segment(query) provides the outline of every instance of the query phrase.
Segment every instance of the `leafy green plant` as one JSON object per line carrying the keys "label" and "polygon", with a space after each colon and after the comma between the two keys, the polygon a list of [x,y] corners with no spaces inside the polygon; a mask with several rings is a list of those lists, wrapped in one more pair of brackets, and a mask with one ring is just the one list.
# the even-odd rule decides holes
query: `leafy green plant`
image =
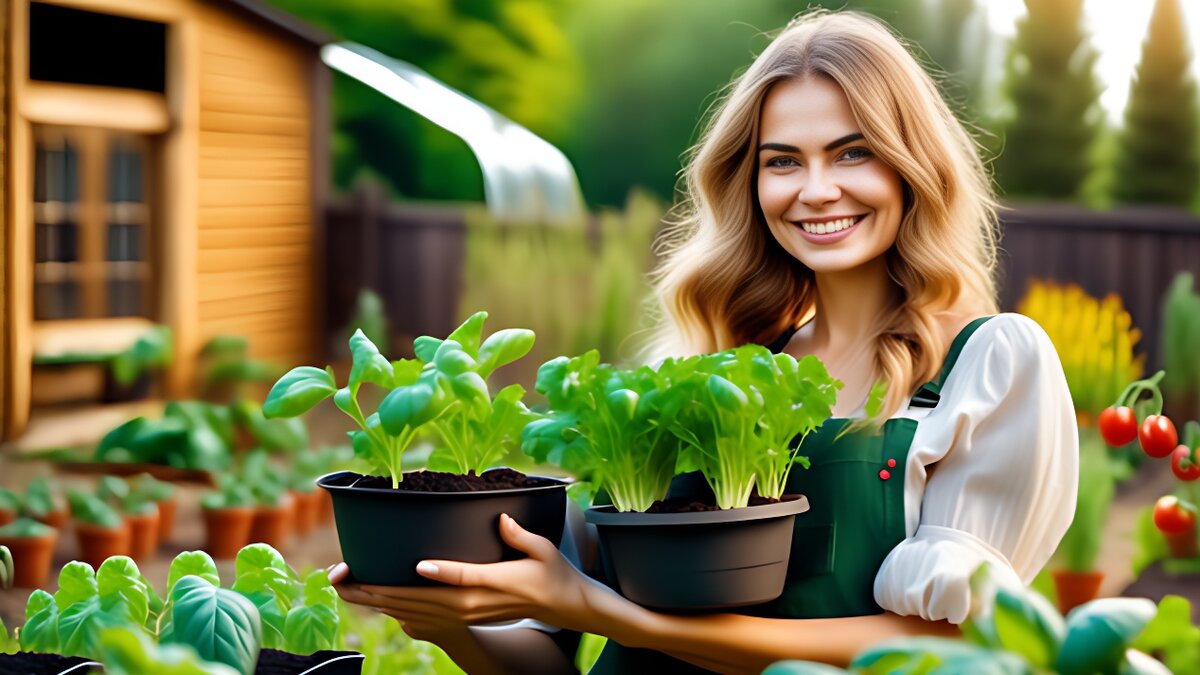
{"label": "leafy green plant", "polygon": [[159,480],[147,473],[141,473],[130,482],[131,495],[135,495],[137,499],[155,502],[160,502],[168,500],[174,496],[176,489],[174,485],[168,482]]}
{"label": "leafy green plant", "polygon": [[109,628],[100,632],[100,660],[104,665],[104,672],[108,675],[144,675],[149,672],[158,675],[237,675],[238,671],[224,664],[202,660],[193,648],[186,644],[160,645],[139,631],[127,628]]}
{"label": "leafy green plant", "polygon": [[245,398],[245,389],[250,385],[269,382],[277,378],[282,370],[279,366],[268,361],[249,358],[249,344],[245,337],[234,335],[218,335],[209,340],[200,351],[202,377],[201,386],[206,393],[205,398],[211,400],[219,390],[228,390],[232,400],[241,400]]}
{"label": "leafy green plant", "polygon": [[684,404],[683,398],[670,388],[673,381],[686,370],[685,362],[666,361],[658,370],[647,367],[628,372],[600,362],[599,352],[592,350],[574,358],[560,357],[547,362],[539,368],[535,389],[547,397],[551,411],[543,418],[530,422],[522,432],[522,449],[538,462],[554,464],[605,491],[618,511],[645,511],[657,500],[664,498],[675,470],[681,443],[665,424]]}
{"label": "leafy green plant", "polygon": [[251,601],[239,593],[221,588],[204,577],[188,575],[178,580],[171,591],[172,615],[169,632],[162,636],[162,642],[187,644],[195,648],[200,658],[228,665],[243,675],[253,673],[262,641],[262,627],[257,608]]}
{"label": "leafy green plant", "polygon": [[127,349],[112,356],[109,364],[114,380],[122,386],[131,386],[142,373],[152,368],[165,368],[170,365],[172,358],[172,335],[168,326],[156,325],[141,336]]}
{"label": "leafy green plant", "polygon": [[1162,382],[1162,389],[1166,399],[1171,402],[1176,416],[1187,418],[1200,416],[1200,360],[1195,353],[1195,346],[1200,339],[1200,294],[1195,293],[1193,276],[1187,272],[1182,272],[1176,276],[1164,297],[1162,308],[1162,339],[1163,367],[1167,374]]}
{"label": "leafy green plant", "polygon": [[21,510],[24,514],[40,519],[59,509],[59,500],[55,496],[50,480],[42,475],[30,481],[23,500]]}
{"label": "leafy green plant", "polygon": [[[961,625],[965,640],[918,637],[884,641],[857,654],[849,672],[870,674],[951,672],[990,674],[1028,674],[1054,672],[1063,675],[1092,675],[1096,673],[1118,673],[1161,672],[1141,669],[1155,660],[1131,647],[1157,614],[1153,602],[1140,598],[1103,598],[1079,606],[1064,619],[1042,595],[1028,588],[997,588],[992,585],[985,564],[971,578],[972,594],[976,599],[969,619]],[[848,671],[799,661],[786,661],[772,665],[763,675],[830,675]]]}
{"label": "leafy green plant", "polygon": [[[434,388],[440,412],[427,423],[440,441],[428,459],[428,469],[460,474],[481,473],[518,446],[522,429],[533,417],[521,401],[526,391],[519,385],[509,385],[492,397],[485,381],[498,368],[518,360],[529,352],[535,341],[534,332],[524,329],[504,329],[482,340],[482,329],[488,313],[476,312],[445,340],[422,335],[413,345],[418,359],[425,364],[422,376]],[[403,426],[411,413],[404,406],[387,406],[386,401],[380,408],[381,421],[385,428]]]}
{"label": "leafy green plant", "polygon": [[95,461],[127,463],[151,463],[198,470],[215,471],[227,468],[232,462],[233,429],[231,416],[228,408],[197,401],[172,401],[165,406],[163,416],[157,419],[136,417],[116,427],[103,437],[97,447],[94,457]]}
{"label": "leafy green plant", "polygon": [[1191,603],[1181,596],[1167,595],[1160,601],[1156,615],[1134,642],[1134,648],[1147,653],[1161,655],[1162,662],[1176,675],[1197,675],[1200,671],[1200,629],[1191,622]]}
{"label": "leafy green plant", "polygon": [[356,299],[354,314],[341,334],[343,340],[355,331],[360,330],[374,344],[386,348],[390,346],[390,342],[388,322],[383,301],[378,294],[371,290],[365,288],[360,290]]}
{"label": "leafy green plant", "polygon": [[[55,528],[40,522],[31,518],[21,517],[16,520],[0,528],[0,538],[15,538],[38,537],[44,536],[55,531]],[[8,558],[8,565],[11,566],[11,553]],[[3,566],[3,560],[0,560],[0,566]],[[0,558],[4,558],[1,553]]]}
{"label": "leafy green plant", "polygon": [[[435,464],[457,467],[463,472],[478,469],[496,455],[494,447],[466,446],[467,442],[475,443],[492,442],[502,447],[515,435],[516,421],[525,413],[515,389],[504,390],[493,401],[484,378],[495,369],[524,355],[532,344],[532,333],[515,329],[500,331],[481,342],[481,332],[486,313],[480,311],[443,340],[424,336],[413,343],[418,359],[387,360],[360,330],[349,340],[354,362],[346,387],[337,389],[331,368],[298,367],[283,376],[272,388],[262,409],[267,418],[293,417],[304,413],[323,400],[333,397],[336,405],[360,427],[349,435],[356,455],[391,476],[393,488],[402,481],[403,457],[419,431],[446,413],[446,424],[440,428],[445,446],[435,452]],[[357,393],[366,382],[390,390],[374,414],[364,414]]]}
{"label": "leafy green plant", "polygon": [[118,511],[98,496],[77,490],[69,490],[68,496],[72,517],[81,522],[111,529],[119,528],[122,524],[122,519]]}
{"label": "leafy green plant", "polygon": [[246,456],[238,473],[238,481],[249,490],[256,505],[268,507],[275,507],[282,504],[286,495],[287,487],[285,480],[287,474],[272,467],[268,454],[264,451],[258,450]]}
{"label": "leafy green plant", "polygon": [[217,485],[216,489],[204,493],[201,497],[201,506],[206,509],[215,510],[230,508],[249,507],[256,505],[256,499],[250,488],[240,481],[237,476],[228,473],[216,474],[215,478]]}

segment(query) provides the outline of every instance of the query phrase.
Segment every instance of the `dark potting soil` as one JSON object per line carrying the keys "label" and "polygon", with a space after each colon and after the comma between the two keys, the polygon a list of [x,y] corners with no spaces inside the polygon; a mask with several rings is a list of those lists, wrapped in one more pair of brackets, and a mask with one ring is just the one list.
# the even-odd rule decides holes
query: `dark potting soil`
{"label": "dark potting soil", "polygon": [[[672,498],[665,500],[655,501],[646,511],[646,513],[682,513],[715,511],[722,510],[717,505],[702,502],[687,498]],[[748,506],[757,506],[777,503],[782,500],[752,495],[749,500]]]}
{"label": "dark potting soil", "polygon": [[8,655],[0,654],[0,675],[12,674],[29,675],[57,675],[63,671],[90,660],[82,657],[67,657],[55,654],[23,652],[18,652],[14,654]]}
{"label": "dark potting soil", "polygon": [[[259,654],[254,675],[297,675],[311,668],[348,653],[337,651],[319,651],[309,655],[301,655],[273,649],[262,649]],[[337,662],[342,668],[335,670],[330,666],[330,673],[361,672],[361,660],[351,662]]]}
{"label": "dark potting soil", "polygon": [[[471,473],[464,475],[424,470],[406,473],[396,489],[403,491],[442,492],[473,492],[536,487],[553,484],[549,479],[527,476],[520,472],[507,468],[497,468],[487,470],[478,475]],[[355,487],[382,489],[392,489],[391,479],[387,477],[366,476],[353,483]]]}

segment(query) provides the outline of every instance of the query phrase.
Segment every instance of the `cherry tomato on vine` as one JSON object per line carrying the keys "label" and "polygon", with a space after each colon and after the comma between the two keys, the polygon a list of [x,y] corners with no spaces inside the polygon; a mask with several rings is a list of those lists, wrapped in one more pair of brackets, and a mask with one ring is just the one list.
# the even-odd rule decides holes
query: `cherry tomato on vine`
{"label": "cherry tomato on vine", "polygon": [[1114,407],[1110,406],[1101,412],[1098,420],[1100,433],[1108,444],[1113,447],[1120,447],[1125,445],[1137,438],[1138,432],[1138,425],[1136,417],[1132,408],[1125,406]]}
{"label": "cherry tomato on vine", "polygon": [[1149,415],[1143,421],[1138,433],[1140,444],[1144,452],[1151,457],[1158,458],[1168,457],[1178,445],[1178,434],[1172,421],[1164,415]]}
{"label": "cherry tomato on vine", "polygon": [[1195,527],[1196,517],[1194,508],[1181,502],[1174,495],[1162,496],[1156,503],[1153,512],[1153,520],[1156,527],[1162,532],[1168,534],[1176,534],[1188,531]]}
{"label": "cherry tomato on vine", "polygon": [[1171,456],[1171,468],[1176,477],[1183,481],[1194,481],[1200,478],[1200,462],[1198,464],[1191,448],[1184,444],[1180,444],[1173,452]]}

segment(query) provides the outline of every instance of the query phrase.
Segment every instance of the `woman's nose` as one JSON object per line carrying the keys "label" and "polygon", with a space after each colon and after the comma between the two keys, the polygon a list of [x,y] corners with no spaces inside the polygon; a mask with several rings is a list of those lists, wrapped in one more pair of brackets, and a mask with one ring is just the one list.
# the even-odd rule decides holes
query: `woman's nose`
{"label": "woman's nose", "polygon": [[833,202],[840,198],[841,192],[840,188],[829,171],[822,169],[812,169],[806,172],[797,197],[798,201],[811,205],[819,205]]}

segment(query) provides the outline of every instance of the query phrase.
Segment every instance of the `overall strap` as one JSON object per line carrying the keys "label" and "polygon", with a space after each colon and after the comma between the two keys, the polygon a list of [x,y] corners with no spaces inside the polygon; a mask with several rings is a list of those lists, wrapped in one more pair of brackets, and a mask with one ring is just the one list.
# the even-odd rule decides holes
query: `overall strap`
{"label": "overall strap", "polygon": [[940,400],[941,389],[968,339],[982,324],[993,317],[986,316],[975,319],[962,329],[952,342],[949,352],[936,379],[921,386],[910,402],[910,407],[935,408]]}

